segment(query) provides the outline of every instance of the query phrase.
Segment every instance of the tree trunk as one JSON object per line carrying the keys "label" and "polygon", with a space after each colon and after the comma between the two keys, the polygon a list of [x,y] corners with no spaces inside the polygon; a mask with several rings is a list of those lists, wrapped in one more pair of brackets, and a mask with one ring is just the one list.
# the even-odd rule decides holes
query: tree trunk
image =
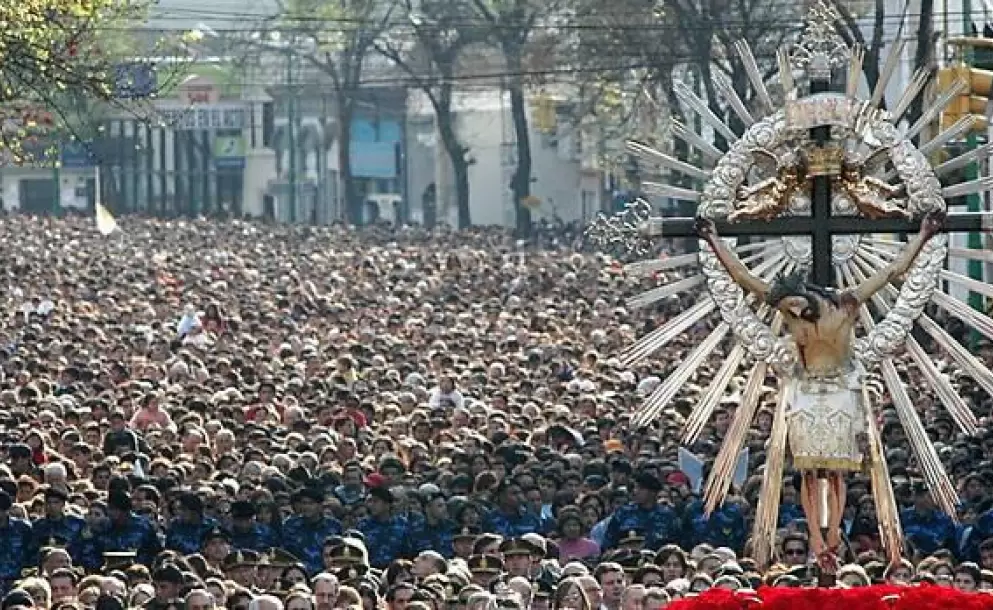
{"label": "tree trunk", "polygon": [[[532,166],[531,149],[529,136],[526,104],[522,85],[519,79],[515,78],[509,88],[510,92],[511,110],[517,146],[517,165],[511,181],[516,215],[516,226],[518,237],[525,239],[530,237],[532,226],[531,210],[523,204],[530,194]],[[515,68],[510,69],[516,73],[520,74],[520,60]]]}
{"label": "tree trunk", "polygon": [[349,95],[342,93],[339,98],[338,111],[338,155],[340,182],[342,186],[342,196],[344,219],[346,223],[358,226],[363,225],[363,202],[359,200],[355,181],[352,175],[350,154],[352,117],[353,114]]}
{"label": "tree trunk", "polygon": [[511,112],[516,142],[517,162],[510,186],[513,194],[517,236],[522,239],[530,238],[532,227],[532,219],[530,209],[523,204],[530,194],[532,167],[532,160],[526,102],[523,87],[522,75],[524,71],[521,46],[514,41],[504,42],[503,48],[508,73],[512,75],[509,80],[508,89],[510,96]]}
{"label": "tree trunk", "polygon": [[[466,158],[467,148],[460,142],[455,129],[455,114],[452,110],[452,84],[444,84],[434,104],[440,138],[451,162],[454,180],[459,228],[464,229],[471,226],[470,190],[469,179],[469,164]],[[447,79],[445,83],[450,83],[451,79]]]}
{"label": "tree trunk", "polygon": [[[914,63],[914,70],[927,69],[932,68],[934,63],[934,49],[937,43],[936,35],[933,22],[934,0],[921,0],[920,12],[916,42],[916,49]],[[909,108],[907,116],[908,123],[913,126],[922,115],[926,96],[922,93],[917,96]],[[919,135],[914,138],[915,144],[920,140]]]}

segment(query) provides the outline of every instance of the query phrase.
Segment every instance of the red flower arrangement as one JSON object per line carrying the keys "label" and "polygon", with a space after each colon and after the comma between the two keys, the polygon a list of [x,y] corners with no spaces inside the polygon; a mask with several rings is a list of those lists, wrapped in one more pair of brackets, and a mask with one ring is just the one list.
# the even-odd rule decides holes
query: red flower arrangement
{"label": "red flower arrangement", "polygon": [[711,590],[696,597],[679,600],[668,606],[669,610],[914,610],[993,610],[993,595],[984,593],[963,593],[951,588],[924,585],[909,587],[898,587],[882,585],[847,589],[815,588],[762,588],[755,592],[737,592],[721,589]]}

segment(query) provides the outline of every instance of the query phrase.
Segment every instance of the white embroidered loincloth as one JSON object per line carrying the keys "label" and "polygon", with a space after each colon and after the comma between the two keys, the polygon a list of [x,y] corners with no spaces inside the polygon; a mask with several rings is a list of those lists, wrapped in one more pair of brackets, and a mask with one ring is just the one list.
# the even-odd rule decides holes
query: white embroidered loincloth
{"label": "white embroidered loincloth", "polygon": [[864,457],[860,447],[860,438],[865,430],[865,416],[862,398],[862,370],[854,368],[832,375],[812,377],[803,375],[792,379],[787,383],[787,405],[788,441],[795,468],[803,470],[861,470]]}

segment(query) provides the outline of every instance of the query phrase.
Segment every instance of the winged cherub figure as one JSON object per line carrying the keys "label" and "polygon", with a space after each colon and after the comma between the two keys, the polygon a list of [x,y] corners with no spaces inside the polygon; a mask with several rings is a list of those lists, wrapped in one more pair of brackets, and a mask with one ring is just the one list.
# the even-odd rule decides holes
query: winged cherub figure
{"label": "winged cherub figure", "polygon": [[751,186],[740,187],[737,196],[739,204],[727,217],[730,222],[745,220],[770,220],[779,216],[787,209],[794,194],[806,185],[808,169],[806,161],[802,155],[792,155],[782,162],[776,155],[765,149],[759,148],[752,151],[753,156],[771,162],[771,166],[776,168],[776,175]]}
{"label": "winged cherub figure", "polygon": [[863,216],[873,219],[888,218],[901,218],[909,220],[912,216],[903,199],[898,197],[905,193],[905,187],[901,185],[892,185],[881,179],[866,174],[868,170],[878,163],[882,154],[888,156],[888,149],[880,149],[863,161],[856,158],[848,157],[843,161],[841,171],[834,179],[834,186],[852,202]]}

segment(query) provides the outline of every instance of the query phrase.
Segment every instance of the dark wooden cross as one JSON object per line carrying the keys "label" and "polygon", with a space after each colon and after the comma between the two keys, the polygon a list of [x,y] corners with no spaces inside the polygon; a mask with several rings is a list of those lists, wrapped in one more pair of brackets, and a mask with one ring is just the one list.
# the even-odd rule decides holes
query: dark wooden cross
{"label": "dark wooden cross", "polygon": [[[770,221],[761,220],[736,222],[720,221],[715,222],[716,233],[723,237],[762,236],[811,236],[811,282],[825,287],[835,285],[834,270],[832,260],[832,236],[850,234],[910,233],[919,231],[919,220],[889,219],[871,219],[859,216],[837,216],[832,214],[831,175],[813,176],[811,191],[811,212],[809,216],[780,218]],[[961,213],[947,216],[944,223],[944,232],[981,232],[991,230],[989,215],[981,213]],[[694,218],[664,218],[661,223],[653,223],[652,236],[671,237],[690,237],[696,234]],[[824,146],[830,140],[830,126],[819,126],[811,129],[811,139],[819,146]],[[828,81],[812,81],[811,94],[829,91],[830,87]]]}

